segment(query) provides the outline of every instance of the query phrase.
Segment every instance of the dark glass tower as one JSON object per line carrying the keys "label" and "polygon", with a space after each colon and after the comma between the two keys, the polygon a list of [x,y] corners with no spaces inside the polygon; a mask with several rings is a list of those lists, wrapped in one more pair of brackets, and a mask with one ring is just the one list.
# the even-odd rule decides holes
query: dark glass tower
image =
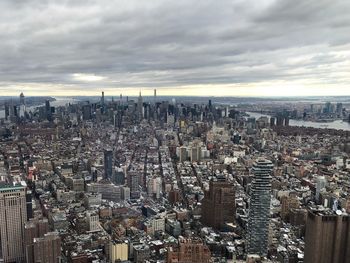
{"label": "dark glass tower", "polygon": [[48,121],[52,121],[52,114],[51,110],[50,101],[48,100],[46,100],[45,104],[45,108],[46,116]]}
{"label": "dark glass tower", "polygon": [[273,165],[270,161],[263,159],[259,159],[254,163],[252,171],[254,175],[251,187],[250,206],[249,216],[247,230],[247,245],[246,249],[248,254],[257,254],[261,256],[266,256],[268,249],[268,234],[270,215],[271,191],[271,174],[273,169]]}
{"label": "dark glass tower", "polygon": [[113,151],[109,149],[108,149],[104,151],[104,178],[107,179],[111,179],[112,177],[113,158]]}
{"label": "dark glass tower", "polygon": [[205,195],[202,201],[202,222],[206,225],[218,229],[223,228],[225,223],[234,223],[235,219],[235,191],[234,186],[223,177],[217,177],[210,181],[209,191],[205,191]]}

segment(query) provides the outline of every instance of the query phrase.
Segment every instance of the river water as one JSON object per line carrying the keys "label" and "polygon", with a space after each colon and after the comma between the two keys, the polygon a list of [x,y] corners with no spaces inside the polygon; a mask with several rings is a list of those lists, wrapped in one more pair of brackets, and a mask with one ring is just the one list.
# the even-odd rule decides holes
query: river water
{"label": "river water", "polygon": [[[292,126],[306,127],[321,128],[333,129],[350,131],[350,124],[349,122],[345,122],[341,120],[336,120],[332,122],[324,122],[326,123],[320,122],[314,122],[310,121],[296,120],[290,119],[289,121],[289,125]],[[269,120],[271,116],[269,115],[252,112],[245,112],[250,115],[248,116],[254,117],[257,119],[263,116],[265,116],[269,118]]]}
{"label": "river water", "polygon": [[[73,104],[75,104],[79,102],[79,100],[73,98],[67,97],[53,97],[57,100],[49,102],[51,103],[49,104],[54,107],[64,106],[70,103]],[[42,105],[30,106],[32,107],[27,107],[27,112],[32,111],[33,111],[38,107],[44,106],[46,104],[40,104]],[[0,110],[0,119],[3,118],[5,118],[5,112],[4,110]]]}
{"label": "river water", "polygon": [[[289,122],[290,127],[291,126],[300,126],[318,128],[327,128],[332,129],[345,130],[350,131],[350,124],[349,122],[345,122],[341,120],[336,120],[332,122],[323,123],[321,122],[316,122],[299,120],[295,120],[291,119]],[[73,98],[67,97],[55,97],[55,101],[50,102],[50,105],[55,107],[68,105],[66,104],[70,103],[72,104],[80,102],[79,101],[79,100]],[[271,116],[269,115],[252,112],[245,112],[250,115],[248,116],[254,117],[257,119],[263,116],[270,118]],[[44,104],[40,105],[34,106],[27,108],[27,111],[32,111],[36,109],[37,107],[44,106]],[[0,114],[0,118],[4,118],[5,116],[5,111],[1,109]]]}

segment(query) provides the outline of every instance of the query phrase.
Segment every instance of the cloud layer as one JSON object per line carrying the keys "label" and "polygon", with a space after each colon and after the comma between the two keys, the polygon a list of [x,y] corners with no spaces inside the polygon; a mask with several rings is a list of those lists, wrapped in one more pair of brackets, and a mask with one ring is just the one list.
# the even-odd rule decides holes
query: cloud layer
{"label": "cloud layer", "polygon": [[[0,18],[0,93],[6,95],[23,91],[33,95],[44,91],[51,94],[79,93],[83,91],[91,94],[103,89],[113,93],[128,90],[132,91],[156,88],[167,93],[190,95],[197,89],[204,90],[210,95],[259,95],[265,91],[270,95],[300,95],[290,92],[294,89],[303,95],[331,94],[335,95],[350,94],[350,1],[308,0],[301,1],[285,0],[222,0],[218,1],[168,0],[141,1],[137,0],[81,0],[67,1],[31,0],[2,0],[0,4],[2,14]],[[287,86],[289,91],[280,92]]]}

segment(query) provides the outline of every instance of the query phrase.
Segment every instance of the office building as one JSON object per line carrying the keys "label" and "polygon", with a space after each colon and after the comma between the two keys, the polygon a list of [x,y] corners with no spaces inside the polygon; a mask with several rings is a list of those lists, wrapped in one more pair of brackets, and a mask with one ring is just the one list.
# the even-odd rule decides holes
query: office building
{"label": "office building", "polygon": [[27,216],[27,220],[30,220],[28,219],[33,218],[33,213],[32,196],[32,192],[29,190],[27,190],[26,193],[26,200]]}
{"label": "office building", "polygon": [[26,187],[20,184],[12,185],[2,184],[4,185],[0,185],[0,240],[1,245],[0,256],[4,261],[4,263],[11,262],[19,262],[24,261],[25,257],[24,238],[24,227],[27,220],[26,197]]}
{"label": "office building", "polygon": [[25,97],[22,91],[20,94],[20,105],[25,105]]}
{"label": "office building", "polygon": [[342,211],[338,210],[335,213],[333,210],[322,208],[316,209],[309,208],[306,225],[305,246],[305,250],[304,263],[310,263],[316,262],[319,263],[346,263],[350,262],[350,216]]}
{"label": "office building", "polygon": [[90,120],[91,118],[91,105],[88,103],[82,106],[82,112],[83,120]]}
{"label": "office building", "polygon": [[25,238],[24,243],[25,243],[25,247],[26,263],[34,263],[34,239],[36,238],[43,237],[49,230],[49,228],[48,219],[41,219],[35,218],[25,223],[25,230],[24,234]]}
{"label": "office building", "polygon": [[179,149],[179,161],[182,162],[186,161],[188,159],[187,148],[188,147],[182,146]]}
{"label": "office building", "polygon": [[21,93],[20,96],[19,112],[19,116],[21,117],[25,117],[26,109],[25,102],[25,98],[23,93]]}
{"label": "office building", "polygon": [[150,258],[150,249],[149,245],[137,243],[138,244],[133,244],[133,252],[134,260],[133,262],[139,263],[143,263]]}
{"label": "office building", "polygon": [[51,101],[47,100],[46,99],[45,106],[46,117],[48,121],[52,121],[52,113],[51,109],[50,102]]}
{"label": "office building", "polygon": [[102,194],[100,193],[85,193],[84,196],[84,206],[87,208],[91,208],[93,206],[100,206],[102,202]]}
{"label": "office building", "polygon": [[325,177],[323,176],[318,176],[316,179],[316,191],[315,195],[316,201],[318,204],[320,201],[320,194],[324,189],[325,191],[325,189],[327,185],[327,181]]}
{"label": "office building", "polygon": [[120,185],[124,185],[125,183],[125,175],[126,169],[120,168],[122,167],[116,167],[114,173],[112,182],[113,181],[115,184]]}
{"label": "office building", "polygon": [[104,151],[104,178],[106,179],[110,179],[112,178],[113,168],[113,151],[109,149],[108,149]]}
{"label": "office building", "polygon": [[127,261],[128,259],[128,244],[127,242],[111,241],[110,240],[109,247],[109,256],[110,262],[123,261]]}
{"label": "office building", "polygon": [[10,106],[7,101],[6,103],[5,101],[5,106],[4,104],[5,110],[5,118],[7,121],[10,115]]}
{"label": "office building", "polygon": [[140,187],[142,180],[142,175],[134,171],[129,171],[127,177],[127,185],[130,189],[130,198],[132,199],[136,199],[140,197]]}
{"label": "office building", "polygon": [[289,222],[290,216],[290,210],[293,209],[298,209],[300,206],[299,201],[296,194],[294,193],[290,193],[289,196],[283,196],[281,199],[281,217],[285,222]]}
{"label": "office building", "polygon": [[137,104],[137,111],[138,119],[141,120],[143,119],[143,99],[141,93],[141,91],[140,91]]}
{"label": "office building", "polygon": [[191,162],[197,162],[201,160],[201,147],[197,145],[195,145],[190,148],[190,158]]}
{"label": "office building", "polygon": [[271,189],[271,174],[273,169],[273,165],[270,161],[263,159],[258,159],[254,164],[252,170],[254,176],[251,185],[250,208],[249,212],[247,229],[246,240],[246,249],[248,254],[255,254],[266,257],[268,249],[268,232],[270,217]]}
{"label": "office building", "polygon": [[234,186],[223,177],[217,177],[211,180],[209,186],[209,191],[205,192],[204,198],[202,201],[202,221],[205,225],[219,229],[223,227],[225,223],[233,223],[235,220],[235,193]]}
{"label": "office building", "polygon": [[88,227],[90,232],[96,232],[101,230],[99,219],[99,215],[97,213],[93,212],[87,212],[87,219]]}
{"label": "office building", "polygon": [[102,180],[96,183],[87,184],[87,192],[97,193],[101,194],[102,199],[118,202],[121,200],[121,194],[122,188],[121,186],[117,186],[107,180]]}

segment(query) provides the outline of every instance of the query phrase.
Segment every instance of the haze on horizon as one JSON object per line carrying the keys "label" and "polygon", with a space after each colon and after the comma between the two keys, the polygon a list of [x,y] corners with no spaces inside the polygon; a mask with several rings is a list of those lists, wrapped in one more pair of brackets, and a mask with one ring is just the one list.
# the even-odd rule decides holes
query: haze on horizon
{"label": "haze on horizon", "polygon": [[137,95],[141,89],[143,95],[151,95],[156,87],[158,95],[217,96],[303,96],[350,95],[350,1],[308,0],[303,1],[283,0],[223,0],[219,1],[167,0],[142,1],[132,0],[117,1],[95,0],[55,1],[45,0],[2,0],[0,4],[2,12],[0,19],[0,95],[14,96],[22,92],[27,96],[42,95],[60,96],[87,95],[98,95],[103,89],[107,95]]}

